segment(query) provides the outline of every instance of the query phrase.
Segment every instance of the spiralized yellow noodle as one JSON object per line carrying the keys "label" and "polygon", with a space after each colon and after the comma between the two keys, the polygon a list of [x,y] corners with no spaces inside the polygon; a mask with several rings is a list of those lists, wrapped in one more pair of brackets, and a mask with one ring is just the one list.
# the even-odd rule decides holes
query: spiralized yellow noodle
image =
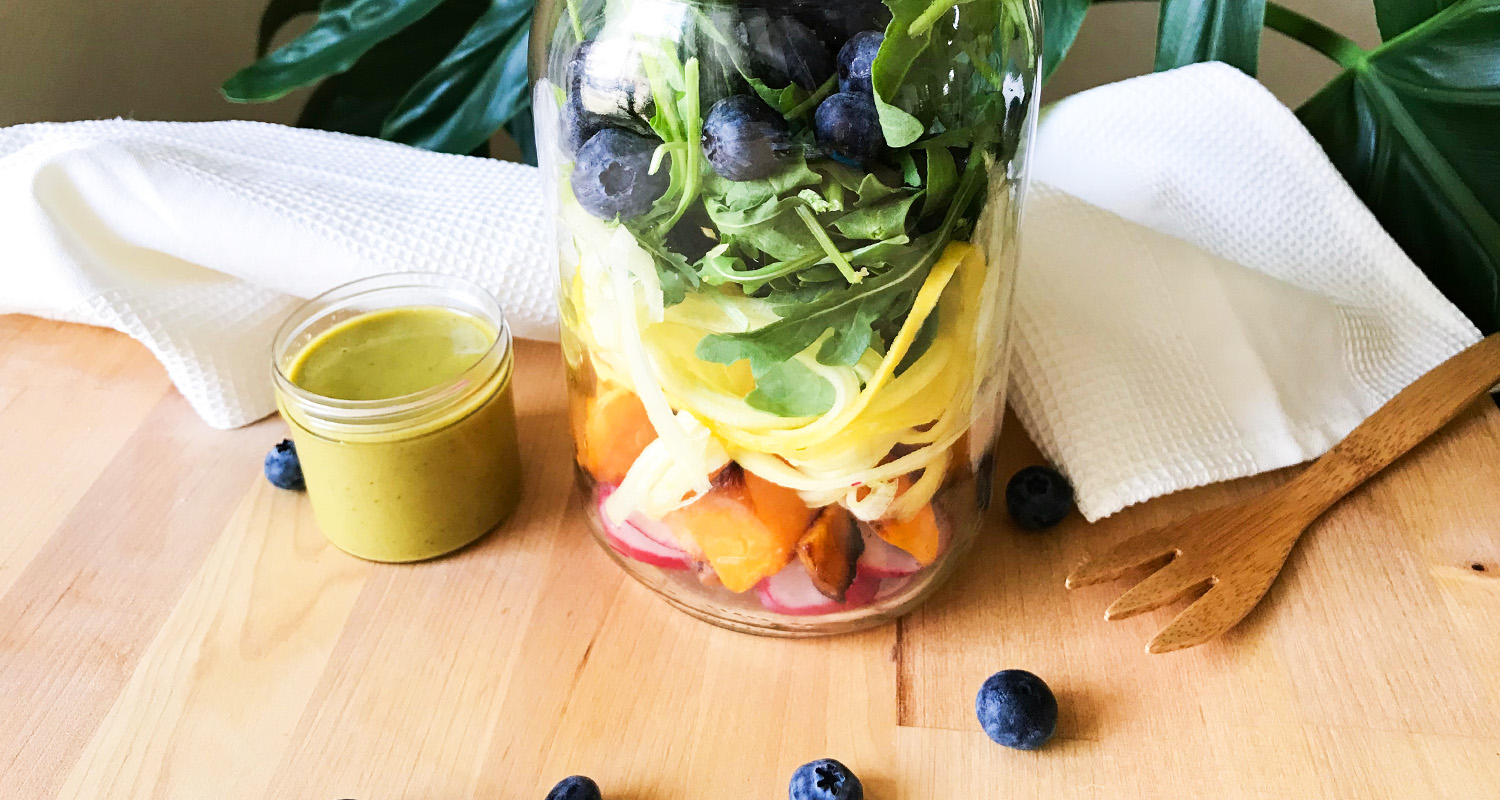
{"label": "spiralized yellow noodle", "polygon": [[[707,491],[712,473],[732,459],[759,476],[798,491],[811,506],[841,503],[860,519],[907,518],[918,512],[941,486],[950,460],[949,450],[968,428],[977,384],[975,330],[985,299],[985,265],[979,250],[965,242],[950,243],[928,273],[904,322],[884,355],[870,349],[853,367],[823,365],[814,358],[821,340],[794,358],[831,384],[835,400],[827,412],[816,417],[789,418],[757,410],[744,401],[755,385],[746,362],[725,365],[699,360],[694,350],[704,335],[753,330],[779,319],[765,300],[725,293],[690,293],[682,303],[665,307],[651,259],[621,227],[612,230],[597,221],[568,219],[585,252],[573,289],[581,336],[600,370],[639,394],[660,437],[634,464],[606,510],[621,519],[636,510],[656,518]],[[938,311],[938,331],[925,353],[899,375],[894,374],[927,318]],[[920,470],[922,474],[898,497],[898,479]],[[896,445],[916,446],[916,450],[881,464]],[[614,269],[597,257],[605,245]]]}

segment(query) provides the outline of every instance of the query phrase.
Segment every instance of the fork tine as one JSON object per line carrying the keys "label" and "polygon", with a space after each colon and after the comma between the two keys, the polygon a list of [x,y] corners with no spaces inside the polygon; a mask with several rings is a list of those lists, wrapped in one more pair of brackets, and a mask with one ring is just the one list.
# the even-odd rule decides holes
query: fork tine
{"label": "fork tine", "polygon": [[1199,589],[1214,582],[1213,577],[1187,567],[1179,558],[1146,578],[1116,599],[1105,611],[1105,620],[1119,620],[1168,605]]}
{"label": "fork tine", "polygon": [[1129,572],[1153,561],[1175,557],[1179,552],[1174,545],[1164,540],[1161,529],[1139,534],[1120,542],[1100,556],[1089,559],[1076,567],[1067,577],[1066,586],[1070,589],[1114,580]]}
{"label": "fork tine", "polygon": [[1275,577],[1274,573],[1263,582],[1256,580],[1249,582],[1233,579],[1220,581],[1201,597],[1191,604],[1151,639],[1146,648],[1147,653],[1159,654],[1196,646],[1219,636],[1240,622],[1258,603]]}

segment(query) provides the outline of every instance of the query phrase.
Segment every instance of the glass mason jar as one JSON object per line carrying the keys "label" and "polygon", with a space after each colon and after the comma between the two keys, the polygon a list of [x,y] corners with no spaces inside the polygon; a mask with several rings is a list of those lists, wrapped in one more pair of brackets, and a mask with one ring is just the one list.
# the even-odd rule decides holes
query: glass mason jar
{"label": "glass mason jar", "polygon": [[562,327],[578,473],[596,536],[628,572],[694,616],[737,630],[791,636],[845,632],[898,617],[931,593],[970,547],[990,498],[994,446],[1004,401],[1017,227],[1038,90],[1040,34],[1035,0],[864,0],[756,2],[725,0],[560,0],[540,7],[533,32],[534,109],[542,174],[555,211]]}
{"label": "glass mason jar", "polygon": [[445,555],[476,540],[508,518],[520,499],[521,477],[511,379],[513,359],[509,329],[493,296],[476,284],[450,276],[417,273],[374,277],[346,284],[308,301],[289,316],[273,339],[272,370],[278,405],[296,445],[314,514],[325,537],[346,552],[375,562],[409,562]]}

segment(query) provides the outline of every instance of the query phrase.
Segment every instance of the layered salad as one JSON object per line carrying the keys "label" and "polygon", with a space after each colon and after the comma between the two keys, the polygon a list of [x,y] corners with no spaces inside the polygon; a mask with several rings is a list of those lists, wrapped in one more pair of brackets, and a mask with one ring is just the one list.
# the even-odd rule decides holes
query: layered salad
{"label": "layered salad", "polygon": [[1005,335],[1014,255],[1016,152],[1031,116],[1035,58],[1024,9],[1007,2],[769,4],[612,0],[602,6],[568,6],[536,95],[540,152],[557,205],[563,280],[561,300],[577,460],[601,535],[631,571],[691,610],[752,625],[796,617],[858,618],[908,605],[972,535],[989,486],[988,457],[1004,386]]}

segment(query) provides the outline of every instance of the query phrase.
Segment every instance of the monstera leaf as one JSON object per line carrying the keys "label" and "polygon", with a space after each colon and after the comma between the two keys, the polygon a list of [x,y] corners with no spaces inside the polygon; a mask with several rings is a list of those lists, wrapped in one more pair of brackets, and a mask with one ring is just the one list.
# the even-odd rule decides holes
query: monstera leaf
{"label": "monstera leaf", "polygon": [[448,56],[412,86],[381,128],[381,137],[436,151],[466,153],[478,146],[518,114],[529,110],[527,55],[532,10],[529,1],[495,0]]}
{"label": "monstera leaf", "polygon": [[1049,77],[1061,62],[1075,40],[1090,4],[1090,0],[1044,0],[1042,4],[1043,41],[1043,70],[1044,80]]}
{"label": "monstera leaf", "polygon": [[[1441,291],[1487,333],[1500,329],[1500,0],[1459,0],[1369,53],[1325,29],[1301,36],[1341,62],[1346,70],[1297,111],[1299,117],[1379,221]],[[1434,7],[1442,3],[1400,3],[1384,1],[1384,20],[1395,20],[1390,10],[1398,5]]]}
{"label": "monstera leaf", "polygon": [[1163,0],[1159,20],[1155,70],[1162,71],[1189,64],[1208,61],[1223,61],[1252,76],[1257,73],[1259,42],[1265,14],[1266,0]]}

